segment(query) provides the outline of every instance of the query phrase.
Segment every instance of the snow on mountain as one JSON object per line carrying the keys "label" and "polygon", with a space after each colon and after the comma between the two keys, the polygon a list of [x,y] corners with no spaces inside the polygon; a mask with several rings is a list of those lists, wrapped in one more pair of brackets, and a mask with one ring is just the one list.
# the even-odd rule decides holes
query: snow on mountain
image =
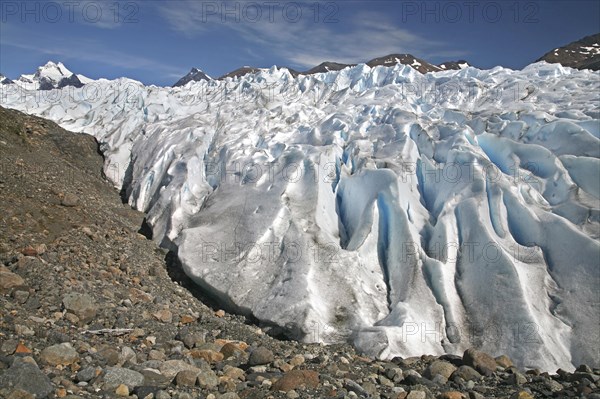
{"label": "snow on mountain", "polygon": [[35,74],[25,74],[20,76],[15,82],[20,86],[28,90],[49,90],[71,86],[78,88],[88,83],[93,82],[93,80],[81,75],[74,74],[61,63],[55,63],[50,61],[43,66],[39,67]]}
{"label": "snow on mountain", "polygon": [[185,86],[188,82],[193,81],[195,81],[210,80],[211,78],[198,68],[192,68],[190,72],[175,83],[172,87],[174,87]]}
{"label": "snow on mountain", "polygon": [[1,74],[0,75],[0,84],[10,84],[15,83],[12,80],[5,76]]}
{"label": "snow on mountain", "polygon": [[458,60],[460,61],[451,61],[445,62],[439,65],[439,67],[443,70],[457,70],[464,69],[470,66],[471,66],[467,61],[463,60]]}
{"label": "snow on mountain", "polygon": [[600,70],[600,33],[588,36],[564,46],[553,50],[547,53],[537,61],[545,61],[549,63],[559,63],[565,66],[580,69],[585,69]]}
{"label": "snow on mountain", "polygon": [[493,354],[507,353],[519,366],[555,370],[585,363],[599,368],[600,200],[600,110],[596,96],[600,89],[600,74],[538,62],[518,72],[498,67],[491,70],[466,69],[422,74],[407,66],[372,67],[363,64],[337,71],[293,78],[286,69],[273,68],[235,79],[200,81],[182,88],[147,87],[127,79],[97,81],[99,94],[93,98],[85,89],[63,90],[61,97],[44,101],[33,91],[3,89],[1,105],[55,120],[66,129],[96,135],[106,158],[105,174],[125,192],[130,204],[146,213],[156,241],[177,252],[186,273],[230,310],[253,315],[263,323],[304,341],[336,342],[349,340],[366,353],[383,357],[461,352],[472,345]]}

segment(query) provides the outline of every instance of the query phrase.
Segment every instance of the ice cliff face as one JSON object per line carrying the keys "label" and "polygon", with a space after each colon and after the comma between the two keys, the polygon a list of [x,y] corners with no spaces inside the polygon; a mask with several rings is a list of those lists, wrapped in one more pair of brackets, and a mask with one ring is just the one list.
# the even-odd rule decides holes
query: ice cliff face
{"label": "ice cliff face", "polygon": [[177,251],[187,274],[233,310],[252,314],[267,325],[277,326],[291,336],[309,341],[334,342],[349,339],[368,354],[386,357],[457,352],[474,345],[494,354],[507,353],[521,366],[555,370],[583,363],[599,366],[600,270],[599,218],[600,200],[600,73],[538,63],[519,71],[497,68],[485,71],[472,68],[422,75],[406,66],[369,68],[365,64],[339,71],[294,78],[286,71],[273,69],[241,78],[191,83],[183,88],[146,87],[132,80],[100,81],[48,92],[28,91],[13,85],[2,86],[2,105],[52,119],[68,130],[93,134],[104,144],[106,175],[124,189],[131,205],[147,213],[156,241]]}

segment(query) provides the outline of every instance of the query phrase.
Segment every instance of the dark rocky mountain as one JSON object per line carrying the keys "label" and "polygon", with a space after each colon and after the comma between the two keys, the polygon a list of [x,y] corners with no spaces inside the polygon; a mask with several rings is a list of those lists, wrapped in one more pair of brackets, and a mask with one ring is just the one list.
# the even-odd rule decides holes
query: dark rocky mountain
{"label": "dark rocky mountain", "polygon": [[219,77],[217,80],[221,80],[225,79],[229,77],[238,77],[246,75],[246,74],[259,72],[261,69],[259,68],[244,66],[226,74]]}
{"label": "dark rocky mountain", "polygon": [[597,33],[555,49],[547,53],[535,62],[544,61],[550,63],[559,63],[565,66],[580,69],[600,70],[600,33]]}
{"label": "dark rocky mountain", "polygon": [[324,73],[332,71],[338,71],[348,67],[356,65],[357,64],[347,64],[332,62],[324,62],[302,73],[304,75],[309,75],[319,73]]}
{"label": "dark rocky mountain", "polygon": [[[463,60],[446,62],[438,66],[408,54],[392,54],[387,56],[373,59],[366,63],[371,67],[381,65],[390,67],[399,64],[408,65],[421,73],[435,72],[446,70],[455,70],[462,69],[471,65]],[[358,64],[350,64],[326,61],[308,70],[301,72],[285,67],[277,67],[288,69],[291,75],[295,77],[299,75],[310,75],[318,73],[324,73],[332,71],[338,71],[347,67],[351,67]],[[244,66],[226,74],[217,79],[222,80],[228,77],[239,77],[251,73],[256,73],[262,69],[259,68]]]}
{"label": "dark rocky mountain", "polygon": [[183,86],[186,84],[191,81],[201,81],[205,80],[207,81],[212,79],[201,70],[196,68],[192,68],[190,72],[175,83],[172,87],[178,87]]}
{"label": "dark rocky mountain", "polygon": [[13,84],[14,82],[10,79],[9,78],[4,76],[5,75],[0,74],[0,84]]}

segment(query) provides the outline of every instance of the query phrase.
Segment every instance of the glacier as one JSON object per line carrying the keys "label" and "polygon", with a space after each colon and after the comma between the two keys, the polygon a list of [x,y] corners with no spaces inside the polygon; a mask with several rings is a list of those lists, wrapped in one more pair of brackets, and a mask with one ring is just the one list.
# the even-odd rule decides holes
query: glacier
{"label": "glacier", "polygon": [[518,71],[497,67],[488,71],[475,68],[420,74],[408,66],[372,67],[363,64],[338,71],[293,78],[285,69],[272,68],[241,77],[189,83],[182,87],[162,88],[127,79],[86,81],[85,87],[40,91],[16,85],[0,85],[1,105],[50,119],[69,130],[95,135],[105,157],[104,172],[132,206],[145,213],[156,243],[176,252],[187,275],[230,310],[255,317],[264,326],[298,340],[328,343],[349,341],[366,354],[382,358],[461,352],[473,346],[495,355],[508,354],[519,367],[571,370],[583,363],[600,367],[600,72],[581,71],[540,62]]}

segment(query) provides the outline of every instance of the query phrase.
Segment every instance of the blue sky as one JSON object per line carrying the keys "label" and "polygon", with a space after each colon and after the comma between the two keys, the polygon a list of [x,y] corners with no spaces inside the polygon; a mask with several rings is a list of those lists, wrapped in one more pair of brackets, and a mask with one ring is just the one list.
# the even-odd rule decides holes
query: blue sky
{"label": "blue sky", "polygon": [[260,0],[256,1],[94,1],[84,0],[62,1],[4,1],[0,3],[0,72],[12,78],[34,71],[49,60],[60,61],[73,71],[93,78],[126,76],[149,84],[170,85],[188,72],[191,67],[198,67],[215,78],[244,65],[267,67],[277,64],[305,70],[325,60],[356,63],[392,53],[410,53],[434,63],[464,58],[477,67],[486,68],[501,65],[512,68],[521,68],[556,47],[600,31],[600,1],[583,1],[494,1],[472,0],[442,1],[309,1]]}

